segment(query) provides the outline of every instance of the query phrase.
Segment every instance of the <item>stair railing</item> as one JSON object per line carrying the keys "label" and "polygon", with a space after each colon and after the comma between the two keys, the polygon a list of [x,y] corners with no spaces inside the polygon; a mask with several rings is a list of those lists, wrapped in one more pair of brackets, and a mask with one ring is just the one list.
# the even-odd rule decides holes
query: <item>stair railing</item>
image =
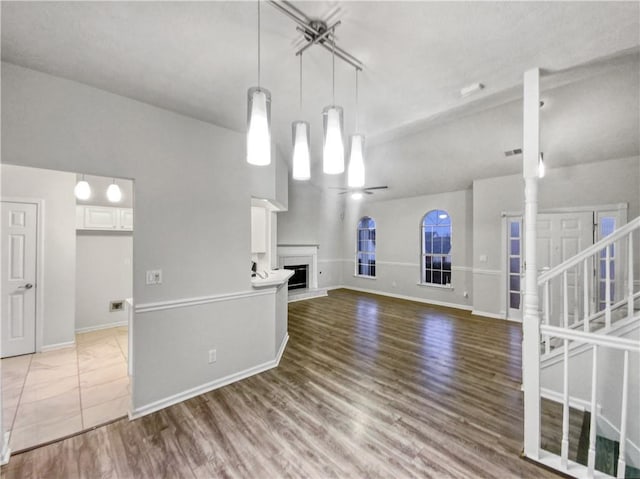
{"label": "stair railing", "polygon": [[[639,341],[603,334],[573,330],[568,328],[545,325],[541,325],[541,334],[563,340],[563,390],[562,431],[560,463],[560,469],[577,477],[583,477],[575,472],[580,472],[580,466],[575,463],[570,464],[568,457],[569,445],[569,413],[570,409],[569,382],[570,375],[569,366],[569,358],[570,342],[590,345],[592,350],[592,375],[590,405],[591,412],[588,457],[586,476],[590,478],[594,477],[594,473],[596,453],[596,436],[598,411],[597,398],[598,357],[600,348],[607,348],[623,351],[624,357],[622,373],[621,415],[620,422],[619,453],[617,467],[617,477],[621,479],[625,477],[626,459],[625,461],[627,434],[629,367],[629,354],[640,354],[640,345]],[[546,462],[553,466],[556,462],[551,459]],[[550,452],[546,454],[553,456]]]}
{"label": "stair railing", "polygon": [[[634,291],[634,246],[633,235],[635,231],[640,229],[640,217],[639,216],[601,240],[564,262],[542,273],[538,278],[538,285],[542,292],[542,325],[569,328],[582,327],[585,332],[593,331],[598,320],[604,319],[603,331],[610,329],[613,321],[613,313],[624,312],[624,317],[632,317],[634,313],[634,303],[640,296],[640,291]],[[543,335],[544,353],[548,354],[552,348],[551,338],[547,335]],[[624,277],[614,272],[616,266],[624,266]],[[625,284],[623,289],[617,284],[616,275]],[[553,311],[553,306],[561,312]],[[626,258],[621,255],[624,250]],[[580,299],[580,289],[583,295]],[[615,299],[624,296],[619,300]]]}
{"label": "stair railing", "polygon": [[[596,450],[595,452],[598,409],[596,402],[598,391],[597,379],[599,350],[603,348],[622,351],[624,355],[622,374],[622,387],[619,450],[617,469],[617,478],[624,478],[626,462],[627,422],[629,374],[629,354],[640,354],[640,342],[607,334],[612,325],[614,313],[623,313],[626,318],[634,318],[634,305],[640,293],[634,290],[634,261],[633,234],[640,229],[640,216],[558,266],[544,272],[538,278],[538,286],[542,289],[543,299],[542,323],[539,328],[544,347],[544,352],[549,353],[553,344],[560,342],[563,352],[563,397],[561,453],[559,457],[546,451],[540,456],[540,461],[576,477],[594,477]],[[569,442],[569,377],[569,355],[571,343],[590,345],[592,355],[591,418],[587,468],[568,460]],[[624,258],[624,292],[616,285],[616,296],[624,296],[619,300],[615,300],[612,282],[615,278],[613,268]],[[552,302],[560,306],[561,314],[555,317],[552,310]],[[560,288],[552,288],[553,280],[560,281]],[[602,328],[597,328],[595,323],[605,318]],[[599,276],[604,275],[603,285],[600,277],[595,278],[596,271]],[[601,288],[603,286],[604,302],[603,306]],[[620,256],[621,251],[625,252],[626,258]],[[581,299],[579,289],[583,289]]]}

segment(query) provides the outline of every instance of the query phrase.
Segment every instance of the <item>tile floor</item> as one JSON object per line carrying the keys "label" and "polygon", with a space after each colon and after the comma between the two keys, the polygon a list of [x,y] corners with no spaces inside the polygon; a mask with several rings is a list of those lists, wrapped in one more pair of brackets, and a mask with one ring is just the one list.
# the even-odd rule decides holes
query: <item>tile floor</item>
{"label": "tile floor", "polygon": [[3,425],[11,431],[10,444],[12,453],[99,425],[127,414],[130,400],[129,383],[127,372],[128,338],[127,327],[117,327],[87,333],[77,334],[75,347],[16,357],[1,360]]}

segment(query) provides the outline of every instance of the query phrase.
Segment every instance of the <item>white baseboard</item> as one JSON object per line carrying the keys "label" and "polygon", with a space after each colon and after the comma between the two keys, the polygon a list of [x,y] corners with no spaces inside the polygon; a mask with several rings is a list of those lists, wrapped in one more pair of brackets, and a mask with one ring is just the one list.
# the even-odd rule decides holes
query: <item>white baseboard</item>
{"label": "white baseboard", "polygon": [[[492,313],[474,309],[472,309],[472,315],[479,316],[487,317],[489,318],[505,320],[507,319],[505,314],[499,313],[501,314]],[[519,322],[521,321],[518,321],[513,320],[511,321]]]}
{"label": "white baseboard", "polygon": [[464,305],[453,303],[433,300],[405,295],[398,294],[377,290],[348,286],[340,286],[332,289],[342,288],[362,292],[390,297],[428,304],[453,308],[468,311],[472,310],[471,306]]}
{"label": "white baseboard", "polygon": [[[620,432],[618,428],[613,425],[610,421],[603,416],[598,415],[598,424],[599,428],[598,435],[602,436],[611,440],[618,441],[620,437]],[[634,442],[627,438],[626,443],[626,463],[636,468],[640,468],[640,447],[634,443]]]}
{"label": "white baseboard", "polygon": [[326,288],[318,288],[318,289],[305,292],[301,294],[296,294],[294,293],[293,297],[289,296],[288,302],[290,303],[300,301],[321,297],[325,297],[328,295]]}
{"label": "white baseboard", "polygon": [[266,371],[278,366],[289,338],[288,333],[283,340],[274,359],[247,369],[187,390],[182,392],[129,411],[129,420],[136,419],[208,392]]}
{"label": "white baseboard", "polygon": [[75,329],[76,334],[89,332],[118,327],[124,326],[128,326],[128,320],[123,320],[125,321],[120,321],[116,322],[103,324],[99,325],[80,328]]}
{"label": "white baseboard", "polygon": [[10,434],[11,433],[7,432],[5,433],[4,434],[2,448],[0,460],[0,465],[4,465],[8,463],[10,458],[11,452],[10,445],[9,447]]}
{"label": "white baseboard", "polygon": [[40,352],[47,352],[60,349],[70,348],[75,346],[75,340],[72,341],[59,343],[48,345],[43,345],[41,348]]}

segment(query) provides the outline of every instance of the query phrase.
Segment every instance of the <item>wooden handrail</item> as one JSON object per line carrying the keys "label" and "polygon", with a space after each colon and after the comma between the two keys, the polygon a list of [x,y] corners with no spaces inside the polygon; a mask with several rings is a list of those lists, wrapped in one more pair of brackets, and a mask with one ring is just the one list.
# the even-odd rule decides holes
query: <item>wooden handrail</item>
{"label": "wooden handrail", "polygon": [[542,273],[538,278],[538,284],[539,286],[575,266],[585,259],[597,253],[605,247],[624,237],[640,227],[640,216],[634,219],[599,241],[562,263]]}

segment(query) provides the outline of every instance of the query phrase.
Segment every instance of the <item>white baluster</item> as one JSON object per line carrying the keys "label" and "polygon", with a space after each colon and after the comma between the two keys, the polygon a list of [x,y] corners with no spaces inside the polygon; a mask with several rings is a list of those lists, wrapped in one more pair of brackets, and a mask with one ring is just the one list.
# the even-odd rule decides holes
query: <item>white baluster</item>
{"label": "white baluster", "polygon": [[585,258],[583,265],[583,311],[584,331],[588,333],[590,328],[589,321],[589,286],[588,263],[588,258]]}
{"label": "white baluster", "polygon": [[569,341],[564,338],[564,354],[563,377],[564,388],[563,401],[563,415],[562,430],[561,453],[561,465],[564,470],[567,470],[568,460],[569,438]]}
{"label": "white baluster", "polygon": [[562,294],[563,298],[563,309],[564,327],[567,328],[569,327],[568,301],[568,278],[566,269],[563,273],[563,290]]}
{"label": "white baluster", "polygon": [[605,301],[605,325],[607,329],[611,327],[611,317],[610,282],[610,246],[606,246],[605,262]]}
{"label": "white baluster", "polygon": [[598,346],[593,344],[592,353],[593,360],[592,367],[592,379],[591,402],[590,432],[589,435],[588,462],[588,467],[587,478],[594,478],[594,474],[596,451],[596,434],[597,412],[597,361],[597,356]]}
{"label": "white baluster", "polygon": [[576,325],[579,320],[579,275],[580,277],[579,270],[580,270],[579,265],[576,265],[574,269],[575,271],[574,291],[573,298],[573,321],[572,325]]}
{"label": "white baluster", "polygon": [[632,317],[634,310],[634,281],[633,258],[633,242],[632,237],[633,233],[629,233],[628,237],[628,251],[627,258],[628,262],[627,267],[628,274],[627,285],[627,293],[628,297],[627,310],[628,317]]}
{"label": "white baluster", "polygon": [[626,463],[625,459],[626,445],[627,415],[628,378],[629,358],[629,351],[625,349],[624,354],[623,379],[621,414],[619,448],[619,454],[617,470],[617,478],[622,479],[625,477],[625,471]]}
{"label": "white baluster", "polygon": [[[549,325],[550,319],[550,280],[547,280],[544,284],[544,312],[543,321],[545,325]],[[550,350],[550,339],[549,335],[544,335],[545,354],[549,354]]]}

